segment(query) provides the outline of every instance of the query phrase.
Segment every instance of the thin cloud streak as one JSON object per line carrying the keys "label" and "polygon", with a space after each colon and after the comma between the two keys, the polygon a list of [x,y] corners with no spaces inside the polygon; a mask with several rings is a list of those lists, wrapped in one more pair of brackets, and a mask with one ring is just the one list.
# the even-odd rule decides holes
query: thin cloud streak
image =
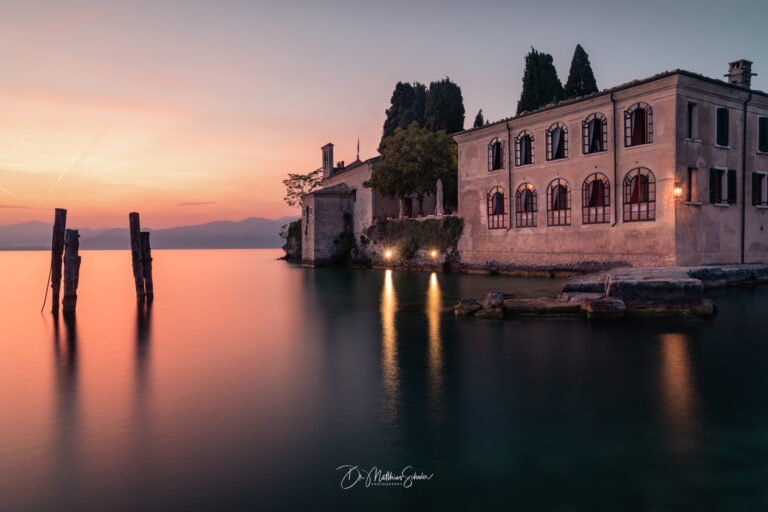
{"label": "thin cloud streak", "polygon": [[17,195],[12,192],[8,190],[3,187],[0,186],[0,191],[2,191],[14,197],[18,197]]}
{"label": "thin cloud streak", "polygon": [[68,175],[84,160],[88,157],[94,148],[99,139],[105,134],[107,130],[106,128],[96,134],[91,141],[77,159],[73,163],[64,173],[60,175],[57,181],[53,184],[49,190],[49,192],[53,192],[54,188]]}

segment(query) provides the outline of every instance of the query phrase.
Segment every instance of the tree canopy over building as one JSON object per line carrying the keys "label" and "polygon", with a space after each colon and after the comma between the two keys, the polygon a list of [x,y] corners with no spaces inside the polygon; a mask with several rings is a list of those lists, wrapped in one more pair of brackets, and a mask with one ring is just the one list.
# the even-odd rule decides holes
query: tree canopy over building
{"label": "tree canopy over building", "polygon": [[402,198],[412,194],[416,195],[419,201],[419,211],[423,206],[423,199],[426,194],[435,194],[437,179],[442,180],[446,200],[450,202],[456,196],[457,186],[457,147],[452,137],[444,131],[433,131],[419,126],[417,122],[413,122],[407,129],[396,128],[393,135],[383,139],[380,149],[383,159],[374,169],[370,179],[363,185],[376,190],[384,196]]}
{"label": "tree canopy over building", "polygon": [[392,94],[390,107],[386,111],[386,116],[383,127],[382,140],[394,134],[395,129],[399,127],[406,129],[415,121],[419,127],[425,127],[432,131],[445,130],[448,134],[463,130],[465,111],[460,87],[448,78],[431,82],[428,89],[425,85],[417,82],[410,83],[398,82]]}
{"label": "tree canopy over building", "polygon": [[465,110],[461,88],[447,77],[441,80],[431,82],[427,93],[423,126],[432,131],[445,130],[448,134],[462,131],[464,126]]}
{"label": "tree canopy over building", "polygon": [[391,98],[391,105],[386,111],[386,116],[383,128],[382,140],[387,137],[393,135],[396,128],[401,128],[406,129],[411,123],[416,122],[420,127],[424,125],[424,121],[427,91],[426,87],[422,84],[417,82],[409,83],[397,82]]}
{"label": "tree canopy over building", "polygon": [[590,64],[588,55],[581,45],[577,43],[572,60],[568,79],[564,89],[564,99],[569,99],[584,96],[598,92],[596,81]]}
{"label": "tree canopy over building", "polygon": [[321,168],[315,170],[305,174],[299,173],[289,173],[287,178],[282,181],[286,188],[286,194],[283,200],[290,206],[300,206],[301,196],[313,191],[319,187],[323,178],[323,172]]}
{"label": "tree canopy over building", "polygon": [[482,109],[480,109],[477,114],[474,121],[473,125],[473,129],[474,128],[482,127],[485,123],[482,111]]}
{"label": "tree canopy over building", "polygon": [[525,111],[532,111],[551,103],[558,103],[563,97],[563,87],[559,79],[550,54],[539,52],[533,48],[525,57],[525,68],[523,78],[523,88],[517,108],[518,115]]}

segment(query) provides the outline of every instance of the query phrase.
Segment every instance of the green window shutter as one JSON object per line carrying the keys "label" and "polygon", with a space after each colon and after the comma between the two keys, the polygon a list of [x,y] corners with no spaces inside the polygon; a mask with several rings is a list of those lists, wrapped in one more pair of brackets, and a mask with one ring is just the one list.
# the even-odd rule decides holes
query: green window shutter
{"label": "green window shutter", "polygon": [[718,107],[717,110],[717,131],[716,144],[723,146],[727,146],[729,142],[729,112],[727,108],[722,108]]}
{"label": "green window shutter", "polygon": [[737,177],[736,170],[730,169],[732,170],[728,170],[727,179],[728,188],[727,193],[728,197],[726,202],[733,204],[737,202]]}
{"label": "green window shutter", "polygon": [[758,134],[759,142],[758,140],[759,147],[759,151],[764,152],[768,152],[768,117],[760,117],[758,124],[758,128],[759,136]]}
{"label": "green window shutter", "polygon": [[714,204],[716,201],[717,177],[718,179],[717,173],[717,169],[711,168],[710,171],[709,189],[710,193],[710,203]]}
{"label": "green window shutter", "polygon": [[757,205],[759,202],[759,194],[760,190],[759,189],[760,185],[759,176],[756,172],[752,172],[752,205]]}

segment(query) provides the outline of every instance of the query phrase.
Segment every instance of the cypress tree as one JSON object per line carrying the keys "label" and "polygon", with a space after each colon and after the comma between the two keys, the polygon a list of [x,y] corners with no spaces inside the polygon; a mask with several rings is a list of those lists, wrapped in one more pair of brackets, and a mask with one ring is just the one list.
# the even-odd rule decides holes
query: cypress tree
{"label": "cypress tree", "polygon": [[596,81],[590,64],[588,55],[580,44],[577,44],[572,60],[568,79],[564,91],[564,99],[576,98],[598,92]]}
{"label": "cypress tree", "polygon": [[473,126],[473,128],[482,127],[485,123],[484,118],[482,113],[482,109],[480,109],[477,114],[474,121]]}
{"label": "cypress tree", "polygon": [[463,130],[465,111],[461,88],[447,77],[437,82],[431,82],[427,94],[424,118],[424,127],[432,131],[444,130],[448,133],[454,133]]}
{"label": "cypress tree", "polygon": [[553,59],[550,54],[539,52],[532,47],[530,52],[525,56],[525,69],[523,77],[523,88],[517,108],[517,113],[535,110],[550,103],[557,103],[563,98],[563,88],[553,64]]}
{"label": "cypress tree", "polygon": [[419,127],[424,127],[424,114],[426,102],[426,87],[422,84],[416,82],[412,84],[408,83],[398,82],[393,92],[391,99],[391,106],[386,111],[386,117],[384,122],[382,140],[394,133],[395,129],[399,127],[405,129],[413,122],[416,121]]}

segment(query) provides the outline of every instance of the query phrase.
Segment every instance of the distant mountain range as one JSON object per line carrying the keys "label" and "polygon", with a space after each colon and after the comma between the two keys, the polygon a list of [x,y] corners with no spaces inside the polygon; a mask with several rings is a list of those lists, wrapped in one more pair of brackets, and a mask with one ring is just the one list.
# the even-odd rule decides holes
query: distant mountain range
{"label": "distant mountain range", "polygon": [[[252,217],[239,221],[217,221],[204,224],[154,230],[144,229],[151,232],[151,244],[153,249],[210,249],[253,248],[281,248],[282,242],[279,233],[282,226],[296,219],[298,217],[284,217],[277,219],[269,219]],[[0,226],[0,250],[42,250],[50,248],[52,233],[52,224],[38,221],[32,221],[23,223]],[[115,250],[130,249],[130,241],[127,227],[123,228],[89,229],[80,227],[80,248],[86,250]]]}

